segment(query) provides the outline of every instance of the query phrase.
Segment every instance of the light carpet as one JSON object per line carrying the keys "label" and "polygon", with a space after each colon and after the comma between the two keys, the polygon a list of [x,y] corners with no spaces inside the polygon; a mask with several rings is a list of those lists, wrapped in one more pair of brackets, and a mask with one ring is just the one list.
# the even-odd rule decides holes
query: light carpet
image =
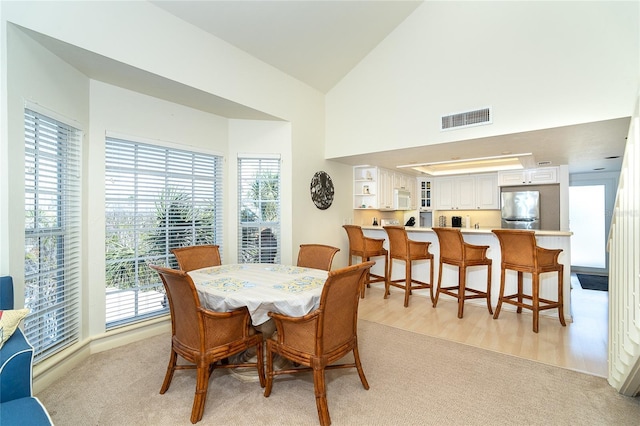
{"label": "light carpet", "polygon": [[[640,418],[640,399],[626,397],[616,392],[605,379],[361,320],[359,324],[360,351],[364,370],[371,390],[364,390],[355,369],[334,370],[327,373],[328,404],[333,425],[511,425],[516,424],[539,425],[637,425]],[[56,425],[191,425],[189,421],[195,388],[195,370],[176,371],[170,389],[163,395],[159,394],[169,356],[170,336],[165,334],[93,355],[68,375],[37,395],[48,410]],[[239,381],[222,368],[212,374],[202,424],[241,425],[318,425],[311,374],[275,378],[271,397],[265,398],[259,384]]]}

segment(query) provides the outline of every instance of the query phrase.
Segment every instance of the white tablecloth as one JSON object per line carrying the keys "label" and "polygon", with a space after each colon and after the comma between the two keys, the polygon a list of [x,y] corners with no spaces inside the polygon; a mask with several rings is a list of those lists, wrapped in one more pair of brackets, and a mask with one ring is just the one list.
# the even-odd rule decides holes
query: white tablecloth
{"label": "white tablecloth", "polygon": [[267,313],[272,311],[291,316],[302,316],[318,308],[323,285],[328,275],[327,271],[294,266],[274,264],[230,264],[214,267],[203,268],[189,272],[196,286],[202,304],[213,311],[226,312],[245,306],[249,309],[253,325],[257,326],[269,320]]}

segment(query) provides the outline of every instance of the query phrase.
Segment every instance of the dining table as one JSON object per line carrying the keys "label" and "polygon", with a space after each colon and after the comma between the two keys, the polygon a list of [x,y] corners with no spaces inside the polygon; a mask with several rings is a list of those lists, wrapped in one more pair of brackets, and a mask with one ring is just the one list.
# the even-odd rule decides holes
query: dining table
{"label": "dining table", "polygon": [[[254,328],[262,333],[265,339],[270,338],[275,332],[274,321],[267,315],[270,311],[294,317],[302,316],[318,308],[323,287],[328,275],[328,271],[291,265],[264,263],[249,263],[245,264],[227,264],[199,269],[188,272],[194,283],[202,305],[208,309],[219,312],[226,312],[247,306]],[[242,381],[258,381],[256,370],[240,367],[230,371],[232,375]],[[251,348],[238,356],[244,362],[255,360],[255,349]],[[284,363],[286,359],[275,359],[274,363]]]}
{"label": "dining table", "polygon": [[302,316],[318,308],[323,287],[328,275],[328,271],[291,265],[258,263],[249,263],[245,264],[227,264],[194,270],[189,272],[198,292],[202,304],[208,309],[219,312],[226,312],[247,306],[254,327],[258,327],[270,320],[267,313],[271,311],[290,316]]}

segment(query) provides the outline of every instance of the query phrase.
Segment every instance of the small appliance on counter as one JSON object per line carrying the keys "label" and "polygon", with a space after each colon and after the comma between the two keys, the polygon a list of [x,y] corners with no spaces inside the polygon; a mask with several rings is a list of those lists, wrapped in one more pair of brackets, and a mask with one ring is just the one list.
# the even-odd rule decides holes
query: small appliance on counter
{"label": "small appliance on counter", "polygon": [[413,227],[416,224],[415,217],[414,218],[413,216],[409,218],[405,224],[405,226]]}
{"label": "small appliance on counter", "polygon": [[383,226],[387,226],[387,225],[391,226],[395,225],[399,225],[399,221],[396,219],[381,219],[380,221],[380,225]]}
{"label": "small appliance on counter", "polygon": [[452,227],[462,228],[462,217],[460,216],[452,216]]}

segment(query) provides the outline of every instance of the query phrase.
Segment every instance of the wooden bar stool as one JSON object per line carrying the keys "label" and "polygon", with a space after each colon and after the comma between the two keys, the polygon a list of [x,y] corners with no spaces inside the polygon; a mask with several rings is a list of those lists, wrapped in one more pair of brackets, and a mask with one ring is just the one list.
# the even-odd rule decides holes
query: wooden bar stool
{"label": "wooden bar stool", "polygon": [[[491,274],[492,260],[486,257],[486,253],[489,246],[483,245],[484,246],[472,245],[464,242],[462,234],[460,230],[456,228],[441,228],[436,227],[432,229],[437,233],[440,247],[439,276],[433,307],[436,307],[440,293],[446,294],[454,297],[458,299],[458,318],[463,318],[464,304],[465,300],[482,298],[486,299],[489,312],[493,314],[491,303]],[[487,266],[487,280],[486,291],[466,287],[466,276],[467,268],[474,266]],[[457,285],[441,287],[443,264],[450,264],[458,267],[458,281]]]}
{"label": "wooden bar stool", "polygon": [[[409,297],[413,290],[429,288],[430,292],[431,303],[434,304],[433,281],[434,256],[428,250],[430,242],[421,242],[410,240],[404,227],[402,226],[383,226],[389,238],[389,254],[391,261],[389,265],[388,279],[386,283],[385,292],[385,299],[390,295],[389,289],[391,285],[405,290],[404,307],[408,307],[409,301]],[[417,280],[412,277],[412,262],[419,260],[430,260],[430,279],[428,283]],[[393,258],[405,262],[405,277],[401,279],[392,280]]]}
{"label": "wooden bar stool", "polygon": [[[499,240],[501,249],[501,278],[500,295],[494,315],[494,319],[498,318],[503,302],[517,306],[517,313],[521,313],[523,307],[533,311],[533,331],[538,333],[539,311],[557,308],[560,321],[562,326],[566,326],[563,311],[563,265],[557,262],[562,249],[547,249],[537,246],[535,235],[534,231],[520,230],[492,230]],[[548,272],[558,272],[558,294],[557,301],[539,298],[540,274]],[[516,271],[518,275],[517,284],[517,293],[504,296],[505,284],[505,274],[508,269]],[[523,294],[523,273],[532,273],[532,295]],[[529,305],[524,299],[531,301]]]}
{"label": "wooden bar stool", "polygon": [[388,251],[383,247],[384,239],[380,239],[365,237],[361,227],[356,225],[342,225],[347,233],[349,241],[349,254],[348,265],[351,266],[353,256],[360,257],[363,263],[369,261],[373,257],[377,257],[384,256],[384,276],[367,272],[364,284],[361,290],[361,298],[365,298],[365,288],[370,287],[370,283],[381,282],[387,282],[388,273]]}

